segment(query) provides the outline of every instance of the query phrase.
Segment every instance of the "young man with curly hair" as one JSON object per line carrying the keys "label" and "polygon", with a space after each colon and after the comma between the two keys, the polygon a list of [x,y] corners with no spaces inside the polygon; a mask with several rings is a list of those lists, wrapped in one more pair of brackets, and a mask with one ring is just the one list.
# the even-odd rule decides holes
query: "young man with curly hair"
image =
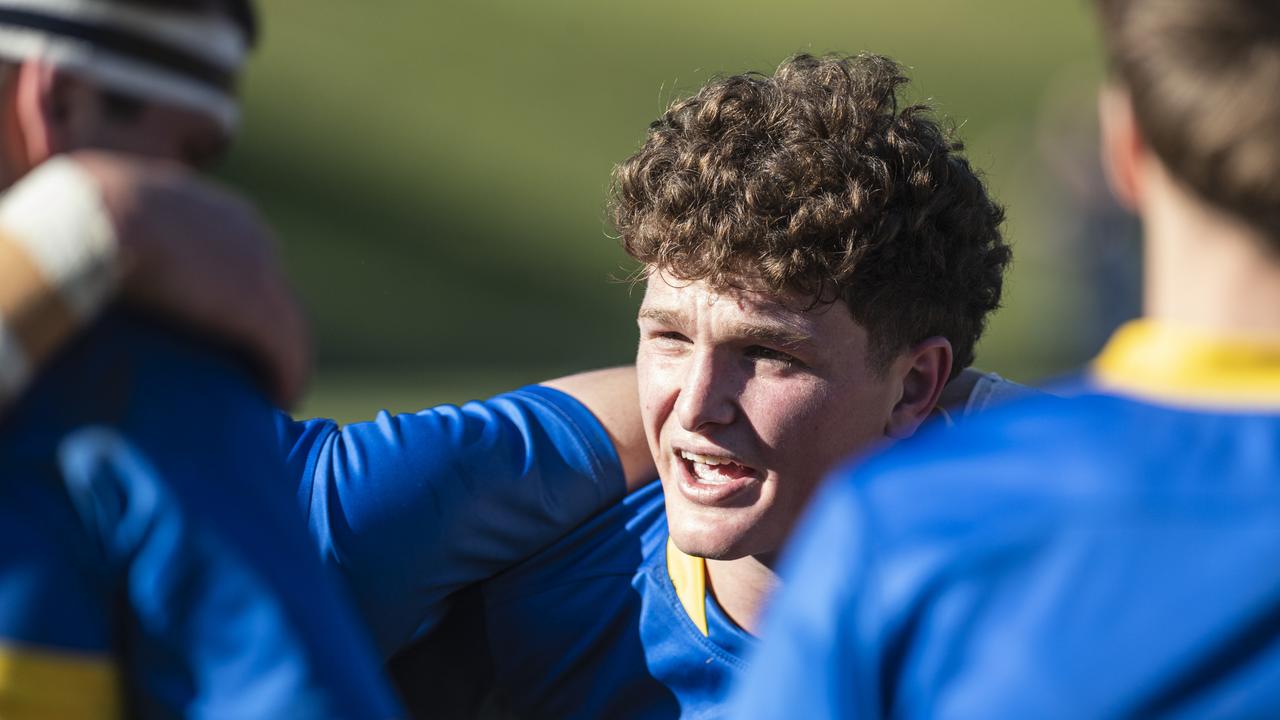
{"label": "young man with curly hair", "polygon": [[[612,210],[625,248],[643,267],[645,297],[639,313],[638,377],[644,429],[661,477],[535,556],[482,586],[481,635],[463,636],[468,652],[481,652],[498,695],[518,717],[692,717],[716,713],[756,631],[759,608],[777,585],[775,559],[819,479],[843,456],[910,436],[934,412],[945,384],[970,364],[987,316],[998,304],[1009,251],[999,233],[1003,215],[953,141],[922,106],[899,107],[902,69],[887,58],[867,55],[851,58],[797,56],[769,76],[744,74],[713,81],[653,122],[643,148],[617,168]],[[432,651],[451,659],[459,649],[443,644]]]}
{"label": "young man with curly hair", "polygon": [[1274,90],[1280,62],[1280,7],[1256,0],[1097,0],[1112,73],[1100,101],[1104,156],[1116,194],[1145,221],[1145,318],[1119,329],[1067,402],[1015,404],[949,436],[938,434],[837,476],[803,530],[786,589],[766,625],[766,641],[733,709],[734,718],[855,717],[1275,717],[1280,711],[1280,271],[1280,97]]}

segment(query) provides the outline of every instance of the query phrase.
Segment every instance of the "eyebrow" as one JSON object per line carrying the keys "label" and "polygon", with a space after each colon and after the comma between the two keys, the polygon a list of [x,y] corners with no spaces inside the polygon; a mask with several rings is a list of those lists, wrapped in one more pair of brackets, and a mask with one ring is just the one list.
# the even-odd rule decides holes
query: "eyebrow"
{"label": "eyebrow", "polygon": [[796,348],[808,345],[811,339],[810,334],[782,324],[765,324],[746,323],[733,325],[732,331],[739,336],[750,338],[768,344],[786,348]]}
{"label": "eyebrow", "polygon": [[685,314],[674,311],[657,308],[641,308],[638,314],[638,319],[645,320],[649,320],[657,324],[676,327],[685,325]]}
{"label": "eyebrow", "polygon": [[[760,323],[735,323],[728,328],[730,334],[785,348],[796,348],[811,345],[812,334],[804,329],[780,322],[764,322]],[[657,324],[675,328],[683,327],[687,324],[685,313],[659,308],[642,308],[637,315],[640,320],[648,320]]]}

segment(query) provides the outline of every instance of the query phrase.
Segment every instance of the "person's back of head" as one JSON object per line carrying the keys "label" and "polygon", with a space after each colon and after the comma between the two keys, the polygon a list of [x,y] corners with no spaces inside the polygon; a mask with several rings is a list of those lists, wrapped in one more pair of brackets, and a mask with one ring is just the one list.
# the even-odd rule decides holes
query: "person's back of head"
{"label": "person's back of head", "polygon": [[1144,142],[1176,181],[1212,206],[1244,222],[1268,240],[1272,250],[1280,251],[1280,96],[1274,89],[1280,74],[1280,10],[1272,0],[1096,0],[1113,76],[1129,99],[1135,122]]}

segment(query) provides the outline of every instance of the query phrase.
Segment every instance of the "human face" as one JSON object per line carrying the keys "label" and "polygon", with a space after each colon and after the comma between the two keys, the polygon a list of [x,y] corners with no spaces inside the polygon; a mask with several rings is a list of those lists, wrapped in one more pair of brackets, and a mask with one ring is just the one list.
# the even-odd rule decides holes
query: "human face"
{"label": "human face", "polygon": [[805,297],[778,297],[759,290],[716,289],[705,282],[679,282],[656,270],[650,276],[638,320],[640,332],[637,366],[643,423],[663,484],[671,536],[682,552],[723,561],[751,555],[767,559],[781,547],[821,477],[843,458],[884,438],[887,419],[901,394],[901,383],[872,371],[868,359],[868,335],[842,302],[807,309]]}

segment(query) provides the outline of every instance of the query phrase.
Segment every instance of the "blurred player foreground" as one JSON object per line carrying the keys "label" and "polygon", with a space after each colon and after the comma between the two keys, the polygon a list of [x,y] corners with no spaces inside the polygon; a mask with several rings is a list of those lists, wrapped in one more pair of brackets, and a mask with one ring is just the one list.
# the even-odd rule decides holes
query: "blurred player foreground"
{"label": "blurred player foreground", "polygon": [[1280,485],[1280,97],[1273,91],[1280,62],[1280,7],[1251,0],[1100,0],[1097,4],[1113,74],[1100,101],[1105,157],[1115,193],[1143,218],[1146,259],[1144,318],[1118,330],[1098,359],[1068,389],[1072,400],[1018,403],[949,435],[939,433],[838,474],[802,531],[785,576],[789,583],[766,624],[766,641],[738,690],[734,718],[853,717],[1275,717],[1280,711]]}

